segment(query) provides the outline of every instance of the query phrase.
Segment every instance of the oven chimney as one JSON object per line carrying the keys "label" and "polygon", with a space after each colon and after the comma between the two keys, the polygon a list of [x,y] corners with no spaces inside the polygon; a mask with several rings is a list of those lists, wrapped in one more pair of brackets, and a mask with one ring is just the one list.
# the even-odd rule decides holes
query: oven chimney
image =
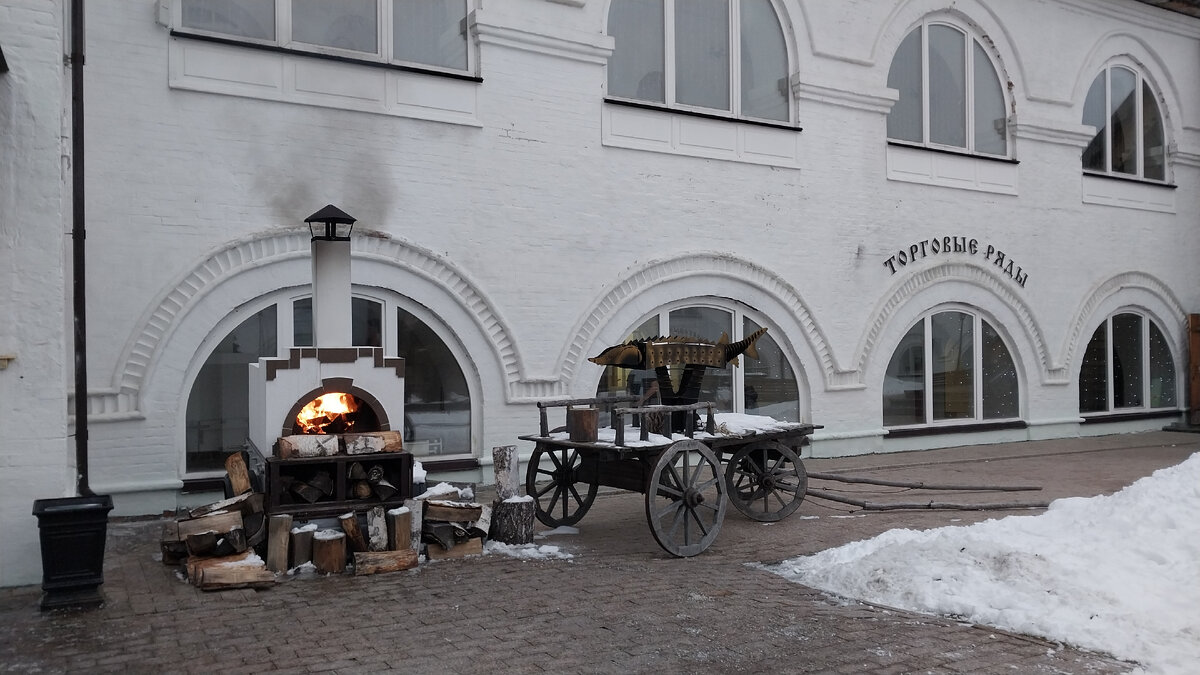
{"label": "oven chimney", "polygon": [[350,232],[356,219],[332,205],[328,205],[305,219],[310,226],[312,259],[312,293],[313,345],[319,348],[352,347],[351,255],[350,242]]}

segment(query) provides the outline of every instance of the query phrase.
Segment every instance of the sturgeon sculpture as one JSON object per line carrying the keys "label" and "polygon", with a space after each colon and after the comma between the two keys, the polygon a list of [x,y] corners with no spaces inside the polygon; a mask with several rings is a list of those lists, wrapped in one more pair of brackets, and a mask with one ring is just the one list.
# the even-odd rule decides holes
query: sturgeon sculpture
{"label": "sturgeon sculpture", "polygon": [[724,367],[728,362],[738,366],[738,357],[744,353],[748,358],[758,359],[755,343],[768,329],[763,327],[742,340],[730,344],[727,332],[723,334],[716,343],[692,337],[676,336],[660,336],[634,340],[608,348],[588,360],[599,365],[608,365],[632,369],[648,369],[674,365],[714,367]]}
{"label": "sturgeon sculpture", "polygon": [[[723,368],[729,363],[738,364],[738,357],[744,354],[748,358],[758,359],[755,342],[768,331],[764,326],[741,341],[730,343],[726,332],[715,343],[694,337],[664,336],[633,340],[610,347],[588,360],[598,365],[634,369],[654,369],[656,382],[642,397],[640,405],[657,393],[663,405],[689,405],[699,402],[704,372],[708,367]],[[686,413],[674,412],[670,416],[672,432],[682,432],[686,424]],[[684,368],[676,380],[671,377],[671,367]]]}

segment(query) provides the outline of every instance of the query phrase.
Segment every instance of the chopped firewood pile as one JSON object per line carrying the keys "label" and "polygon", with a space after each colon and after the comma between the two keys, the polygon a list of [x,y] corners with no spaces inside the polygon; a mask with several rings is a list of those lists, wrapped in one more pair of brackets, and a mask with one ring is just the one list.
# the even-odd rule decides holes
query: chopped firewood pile
{"label": "chopped firewood pile", "polygon": [[[485,537],[509,543],[528,543],[532,540],[533,510],[521,509],[522,518],[512,518],[512,497],[489,506],[473,502],[473,486],[457,487],[443,482],[392,509],[381,506],[352,510],[333,518],[315,518],[306,523],[293,514],[267,514],[264,493],[253,490],[244,452],[228,456],[225,468],[235,496],[187,511],[164,525],[161,542],[163,564],[182,566],[188,582],[205,591],[239,588],[268,588],[276,583],[277,574],[309,570],[322,574],[340,574],[351,570],[356,575],[369,575],[417,568],[422,554],[431,561],[482,554]],[[508,445],[504,450],[506,466],[516,464],[516,448]],[[501,528],[491,524],[494,506],[505,516]],[[504,494],[515,493],[515,488],[505,487]]]}

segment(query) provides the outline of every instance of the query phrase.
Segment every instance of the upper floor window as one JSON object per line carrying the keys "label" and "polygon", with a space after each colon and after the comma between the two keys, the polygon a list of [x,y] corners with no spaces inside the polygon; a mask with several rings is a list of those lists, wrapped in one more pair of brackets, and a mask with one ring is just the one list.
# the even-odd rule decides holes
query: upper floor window
{"label": "upper floor window", "polygon": [[1175,367],[1168,342],[1159,327],[1142,315],[1128,312],[1110,316],[1096,329],[1085,350],[1079,376],[1080,413],[1095,413],[1142,408],[1169,408],[1177,405]]}
{"label": "upper floor window", "polygon": [[1155,94],[1141,73],[1124,66],[1114,65],[1105,68],[1095,79],[1089,89],[1084,104],[1083,123],[1095,127],[1098,131],[1082,154],[1082,166],[1085,171],[1104,173],[1158,181],[1166,181],[1165,140],[1163,119]]}
{"label": "upper floor window", "polygon": [[930,315],[917,322],[902,339],[888,364],[883,389],[883,422],[886,427],[1013,418],[1019,417],[1019,399],[1017,371],[1008,347],[992,325],[976,315],[960,311],[946,311]]}
{"label": "upper floor window", "polygon": [[469,71],[472,67],[467,32],[468,0],[180,0],[180,12],[175,23],[183,29],[291,49],[455,71]]}
{"label": "upper floor window", "polygon": [[750,118],[787,122],[791,120],[787,49],[782,28],[771,0],[613,0],[609,10],[608,33],[615,39],[615,50],[608,63],[608,95],[615,97]]}
{"label": "upper floor window", "polygon": [[888,139],[981,154],[1008,156],[1008,137],[1005,95],[995,66],[979,40],[969,36],[960,28],[945,23],[927,22],[917,27],[905,37],[893,57],[888,76],[888,87],[898,90],[901,95],[887,116]]}

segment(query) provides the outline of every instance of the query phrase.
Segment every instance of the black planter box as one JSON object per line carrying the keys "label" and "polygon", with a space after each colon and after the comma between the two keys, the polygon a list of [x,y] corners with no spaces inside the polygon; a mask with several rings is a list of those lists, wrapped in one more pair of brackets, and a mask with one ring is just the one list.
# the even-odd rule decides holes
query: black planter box
{"label": "black planter box", "polygon": [[45,610],[69,607],[89,607],[103,604],[103,598],[98,588],[103,582],[103,563],[108,513],[113,507],[112,498],[106,494],[92,496],[34,500],[33,515],[38,518],[43,574],[41,608]]}

